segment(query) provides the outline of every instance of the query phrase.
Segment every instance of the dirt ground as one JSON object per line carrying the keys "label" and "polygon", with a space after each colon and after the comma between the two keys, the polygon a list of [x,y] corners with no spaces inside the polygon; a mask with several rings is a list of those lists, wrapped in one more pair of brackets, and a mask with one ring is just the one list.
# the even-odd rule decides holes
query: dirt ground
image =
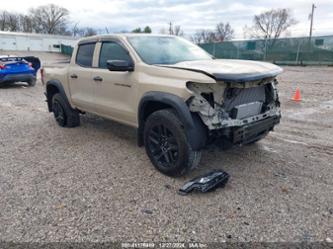
{"label": "dirt ground", "polygon": [[[216,147],[205,150],[200,167],[188,176],[175,179],[164,176],[154,169],[143,149],[136,146],[136,130],[89,114],[82,116],[81,126],[73,129],[60,128],[47,110],[41,81],[34,87],[25,87],[23,83],[0,89],[0,240],[5,241],[187,241],[213,242],[218,241],[313,241],[333,239],[333,81],[333,67],[284,67],[285,72],[278,78],[283,117],[280,125],[263,140],[254,145],[223,151]],[[223,169],[232,176],[226,187],[207,194],[194,193],[187,196],[179,196],[176,191],[186,181],[211,169]],[[301,89],[302,103],[294,103],[290,99],[297,86]],[[58,55],[40,54],[43,61],[50,61],[62,58]]]}

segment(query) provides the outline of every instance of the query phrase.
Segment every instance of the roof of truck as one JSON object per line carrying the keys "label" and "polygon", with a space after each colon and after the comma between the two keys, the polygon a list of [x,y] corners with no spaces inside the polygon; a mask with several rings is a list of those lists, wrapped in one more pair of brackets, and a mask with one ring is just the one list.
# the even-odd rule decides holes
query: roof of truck
{"label": "roof of truck", "polygon": [[118,38],[137,37],[145,37],[149,36],[154,37],[174,37],[173,35],[157,34],[139,33],[122,33],[120,34],[111,34],[97,35],[84,38],[80,39],[79,42],[80,43],[92,42],[99,41],[106,39]]}

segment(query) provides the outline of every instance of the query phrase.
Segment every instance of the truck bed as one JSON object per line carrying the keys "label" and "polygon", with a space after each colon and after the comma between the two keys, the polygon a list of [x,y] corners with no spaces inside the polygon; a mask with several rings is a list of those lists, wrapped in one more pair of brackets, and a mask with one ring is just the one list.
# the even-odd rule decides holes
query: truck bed
{"label": "truck bed", "polygon": [[43,64],[43,68],[63,68],[69,65],[70,61],[71,60],[58,60],[56,61],[48,62],[44,62]]}

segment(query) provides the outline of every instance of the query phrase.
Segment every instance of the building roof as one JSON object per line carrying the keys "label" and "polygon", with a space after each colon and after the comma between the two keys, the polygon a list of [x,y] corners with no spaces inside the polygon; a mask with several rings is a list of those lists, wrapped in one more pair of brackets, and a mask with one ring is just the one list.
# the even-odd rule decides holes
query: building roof
{"label": "building roof", "polygon": [[13,36],[21,36],[28,37],[45,38],[61,39],[68,40],[78,40],[77,38],[69,36],[58,35],[46,34],[29,33],[19,32],[1,31],[0,32],[0,36],[4,35]]}

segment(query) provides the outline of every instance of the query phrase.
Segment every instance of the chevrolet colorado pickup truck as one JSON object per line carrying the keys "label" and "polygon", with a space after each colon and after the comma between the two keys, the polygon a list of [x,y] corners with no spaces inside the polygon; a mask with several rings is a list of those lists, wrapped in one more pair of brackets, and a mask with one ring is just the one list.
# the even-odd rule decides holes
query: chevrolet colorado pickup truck
{"label": "chevrolet colorado pickup truck", "polygon": [[146,153],[154,166],[163,173],[170,176],[180,176],[199,165],[201,150],[210,144],[215,143],[226,147],[254,143],[269,133],[280,120],[280,112],[276,76],[282,72],[281,68],[269,63],[252,61],[216,59],[197,46],[186,40],[175,36],[137,34],[120,34],[118,35],[100,35],[80,40],[75,47],[69,65],[56,65],[42,69],[42,81],[45,86],[48,109],[53,112],[56,122],[63,127],[74,127],[80,125],[80,115],[89,112],[137,128],[138,146],[145,146]]}

